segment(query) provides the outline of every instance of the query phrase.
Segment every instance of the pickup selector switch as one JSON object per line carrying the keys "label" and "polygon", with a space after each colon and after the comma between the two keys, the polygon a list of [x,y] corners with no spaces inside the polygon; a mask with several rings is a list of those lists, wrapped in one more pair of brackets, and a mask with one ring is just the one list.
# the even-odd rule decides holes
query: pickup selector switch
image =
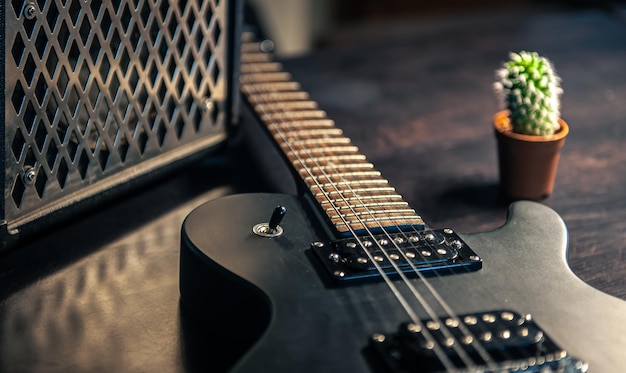
{"label": "pickup selector switch", "polygon": [[270,222],[257,224],[253,228],[253,233],[259,236],[269,238],[277,237],[283,234],[283,228],[279,225],[285,215],[287,211],[284,206],[277,206],[273,211],[269,221]]}

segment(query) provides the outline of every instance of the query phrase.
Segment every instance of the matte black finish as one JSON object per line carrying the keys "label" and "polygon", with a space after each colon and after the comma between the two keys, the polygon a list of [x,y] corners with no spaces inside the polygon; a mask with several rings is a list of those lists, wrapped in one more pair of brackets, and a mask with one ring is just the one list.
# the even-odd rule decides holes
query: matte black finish
{"label": "matte black finish", "polygon": [[[391,277],[399,277],[394,263],[406,276],[415,277],[418,271],[425,276],[471,271],[481,269],[482,261],[460,237],[452,230],[429,230],[409,230],[402,232],[388,232],[377,234],[360,236],[361,243],[354,237],[344,237],[340,239],[327,242],[316,242],[311,244],[311,250],[334,283],[339,285],[365,281],[383,281],[378,269],[369,258],[363,247],[367,245],[373,246],[368,250],[371,257],[379,256],[378,263],[381,270]],[[373,242],[388,242],[378,247]],[[391,256],[395,254],[399,257],[391,262]],[[424,250],[429,254],[423,255]]]}
{"label": "matte black finish", "polygon": [[[269,371],[273,372],[366,371],[370,368],[361,352],[373,332],[391,332],[409,319],[384,283],[334,288],[328,287],[321,279],[307,254],[309,243],[320,238],[296,197],[286,195],[250,194],[227,197],[204,204],[190,214],[183,225],[181,253],[180,282],[181,300],[188,310],[194,310],[196,319],[214,325],[230,325],[232,334],[253,340],[265,328],[260,338],[234,367],[235,372]],[[427,279],[455,313],[462,314],[507,308],[522,313],[530,313],[551,337],[572,355],[589,362],[591,372],[621,372],[624,368],[623,352],[626,348],[626,303],[596,290],[583,283],[571,272],[566,262],[567,230],[561,218],[546,206],[531,202],[517,202],[511,206],[508,222],[502,227],[489,233],[463,235],[463,239],[483,258],[484,264],[481,271]],[[291,215],[283,221],[284,235],[274,239],[258,237],[251,232],[252,226],[263,220],[267,211],[278,204],[288,207]],[[410,280],[440,315],[445,315],[420,280]],[[231,302],[232,297],[249,301],[251,309],[242,309]],[[238,316],[242,311],[264,315],[263,320],[253,320]],[[414,304],[421,318],[428,316],[421,307]],[[221,211],[232,211],[225,217]]]}

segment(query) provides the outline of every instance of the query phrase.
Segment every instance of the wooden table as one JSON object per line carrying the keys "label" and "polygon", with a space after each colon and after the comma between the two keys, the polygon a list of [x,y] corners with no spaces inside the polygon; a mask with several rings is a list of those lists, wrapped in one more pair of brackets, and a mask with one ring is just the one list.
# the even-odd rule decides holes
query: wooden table
{"label": "wooden table", "polygon": [[[535,50],[552,59],[563,80],[564,94],[562,111],[572,130],[563,152],[554,195],[542,202],[559,212],[570,229],[569,259],[573,270],[590,285],[626,300],[626,133],[626,22],[596,11],[561,11],[548,13],[483,15],[352,26],[335,34],[324,48],[304,57],[284,61],[286,66],[328,113],[432,227],[452,227],[464,232],[492,230],[506,221],[507,203],[499,198],[495,144],[489,121],[499,107],[491,88],[493,72],[512,50]],[[209,340],[181,317],[178,300],[178,253],[181,223],[188,213],[203,202],[233,193],[291,189],[290,181],[262,179],[276,172],[272,165],[264,170],[240,136],[234,136],[228,151],[209,157],[161,181],[26,242],[0,259],[0,371],[188,371],[211,366],[207,352],[222,342]],[[256,125],[244,118],[245,126]]]}

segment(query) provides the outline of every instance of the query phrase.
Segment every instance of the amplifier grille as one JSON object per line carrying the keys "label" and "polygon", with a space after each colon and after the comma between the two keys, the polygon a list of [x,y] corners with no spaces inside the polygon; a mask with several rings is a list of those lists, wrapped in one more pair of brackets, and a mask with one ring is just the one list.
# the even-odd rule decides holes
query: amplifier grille
{"label": "amplifier grille", "polygon": [[228,27],[228,2],[224,0],[109,0],[101,1],[79,0],[48,0],[26,1],[13,0],[5,3],[5,42],[4,159],[5,165],[4,214],[9,226],[17,225],[123,182],[139,173],[147,173],[162,165],[218,143],[224,139],[228,110],[226,106],[231,68],[227,63]]}

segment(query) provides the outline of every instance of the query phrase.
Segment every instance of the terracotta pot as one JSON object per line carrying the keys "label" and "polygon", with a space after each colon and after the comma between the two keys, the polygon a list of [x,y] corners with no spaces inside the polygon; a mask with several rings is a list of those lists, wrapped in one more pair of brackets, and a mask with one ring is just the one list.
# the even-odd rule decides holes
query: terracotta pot
{"label": "terracotta pot", "polygon": [[539,200],[547,197],[552,193],[561,149],[565,142],[565,138],[569,131],[567,123],[559,118],[559,122],[561,127],[554,135],[540,136],[525,135],[512,132],[508,111],[500,111],[494,117],[494,129],[498,147],[500,182],[501,191],[510,199],[522,199]]}

